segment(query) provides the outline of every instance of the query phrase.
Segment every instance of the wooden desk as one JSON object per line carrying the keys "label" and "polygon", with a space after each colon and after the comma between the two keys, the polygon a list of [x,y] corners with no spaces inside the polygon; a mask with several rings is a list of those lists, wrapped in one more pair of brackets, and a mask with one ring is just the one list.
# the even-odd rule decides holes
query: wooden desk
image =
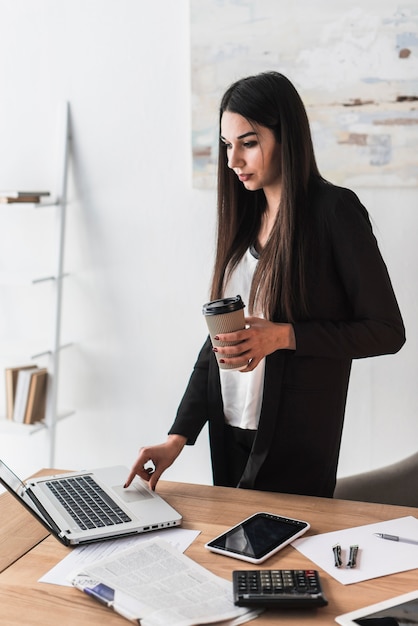
{"label": "wooden desk", "polygon": [[[121,626],[128,622],[75,589],[41,583],[37,580],[68,554],[68,549],[51,536],[45,537],[44,529],[21,507],[17,506],[9,493],[0,496],[0,546],[3,570],[0,574],[0,623],[9,626],[97,626]],[[201,534],[186,552],[188,556],[215,573],[230,580],[232,569],[254,567],[249,564],[208,552],[203,546],[206,541],[255,512],[264,510],[308,520],[311,524],[310,535],[411,515],[418,518],[418,508],[403,507],[233,489],[160,481],[157,491],[184,516],[183,528],[200,530]],[[329,605],[313,611],[267,611],[251,623],[258,626],[280,623],[301,626],[309,624],[332,625],[336,615],[416,589],[418,585],[416,570],[405,572],[346,586],[340,584],[323,571],[319,570]],[[288,546],[263,565],[268,568],[313,568],[313,563],[292,547]]]}

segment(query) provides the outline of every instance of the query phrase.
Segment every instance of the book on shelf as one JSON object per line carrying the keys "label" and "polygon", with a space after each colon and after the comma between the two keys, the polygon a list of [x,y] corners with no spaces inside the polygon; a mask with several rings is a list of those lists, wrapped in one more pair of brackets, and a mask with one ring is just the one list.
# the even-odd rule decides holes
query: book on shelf
{"label": "book on shelf", "polygon": [[34,366],[31,368],[21,369],[18,373],[13,414],[13,421],[20,423],[31,423],[35,416],[38,416],[37,421],[43,417],[42,412],[42,406],[44,412],[44,406],[46,399],[46,368],[41,368]]}
{"label": "book on shelf", "polygon": [[9,367],[5,369],[6,389],[6,416],[8,420],[13,420],[13,415],[17,384],[18,375],[20,370],[32,369],[37,366],[31,365],[26,365],[13,367]]}
{"label": "book on shelf", "polygon": [[32,372],[39,368],[35,365],[19,370],[17,378],[15,395],[14,399],[13,416],[13,421],[23,423],[26,409],[26,405],[29,391],[30,380]]}
{"label": "book on shelf", "polygon": [[51,192],[43,191],[0,191],[0,203],[6,204],[13,203],[39,203],[43,197],[49,196]]}
{"label": "book on shelf", "polygon": [[46,368],[42,368],[34,371],[31,374],[27,401],[24,419],[24,424],[33,424],[44,419],[45,415],[47,392],[48,373]]}

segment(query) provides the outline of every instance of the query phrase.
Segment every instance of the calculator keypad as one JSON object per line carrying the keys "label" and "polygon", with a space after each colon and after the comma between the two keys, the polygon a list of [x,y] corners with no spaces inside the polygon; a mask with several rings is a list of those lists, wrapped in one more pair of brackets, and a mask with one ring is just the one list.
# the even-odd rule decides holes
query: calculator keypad
{"label": "calculator keypad", "polygon": [[318,572],[314,570],[239,570],[233,572],[234,602],[240,606],[266,606],[289,607],[325,606],[327,602],[323,594]]}

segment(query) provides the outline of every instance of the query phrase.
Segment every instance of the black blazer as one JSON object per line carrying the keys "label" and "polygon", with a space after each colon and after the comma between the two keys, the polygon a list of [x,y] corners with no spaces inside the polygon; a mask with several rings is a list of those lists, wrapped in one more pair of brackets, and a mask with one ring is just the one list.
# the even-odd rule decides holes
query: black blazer
{"label": "black blazer", "polygon": [[[354,193],[346,189],[325,183],[318,186],[311,202],[312,236],[311,247],[312,252],[307,275],[309,318],[295,322],[296,351],[281,350],[267,356],[263,400],[258,430],[247,466],[238,486],[263,490],[333,497],[349,379],[352,359],[398,352],[405,341],[405,332],[401,316],[386,267],[378,249],[367,212]],[[175,419],[169,433],[186,436],[189,444],[193,444],[208,419],[214,484],[226,485],[225,463],[224,418],[218,367],[208,338],[201,350]]]}

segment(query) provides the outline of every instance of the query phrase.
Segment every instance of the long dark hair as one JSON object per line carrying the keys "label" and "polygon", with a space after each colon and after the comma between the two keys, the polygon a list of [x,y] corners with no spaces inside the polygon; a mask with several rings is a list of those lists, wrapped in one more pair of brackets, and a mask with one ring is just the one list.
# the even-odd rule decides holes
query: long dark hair
{"label": "long dark hair", "polygon": [[[230,86],[221,100],[219,116],[219,128],[224,111],[240,114],[248,120],[271,129],[281,146],[282,162],[282,191],[279,211],[268,241],[262,251],[253,280],[248,311],[252,312],[256,304],[267,319],[291,322],[307,314],[307,298],[305,284],[305,268],[307,261],[307,236],[310,222],[309,215],[308,192],[311,185],[321,178],[315,159],[308,119],[305,108],[299,95],[292,83],[283,75],[277,72],[266,72],[241,79]],[[266,204],[263,190],[247,191],[233,171],[228,167],[225,147],[220,140],[218,163],[218,201],[217,250],[211,289],[211,299],[222,298],[225,282],[249,247],[256,242]]]}

